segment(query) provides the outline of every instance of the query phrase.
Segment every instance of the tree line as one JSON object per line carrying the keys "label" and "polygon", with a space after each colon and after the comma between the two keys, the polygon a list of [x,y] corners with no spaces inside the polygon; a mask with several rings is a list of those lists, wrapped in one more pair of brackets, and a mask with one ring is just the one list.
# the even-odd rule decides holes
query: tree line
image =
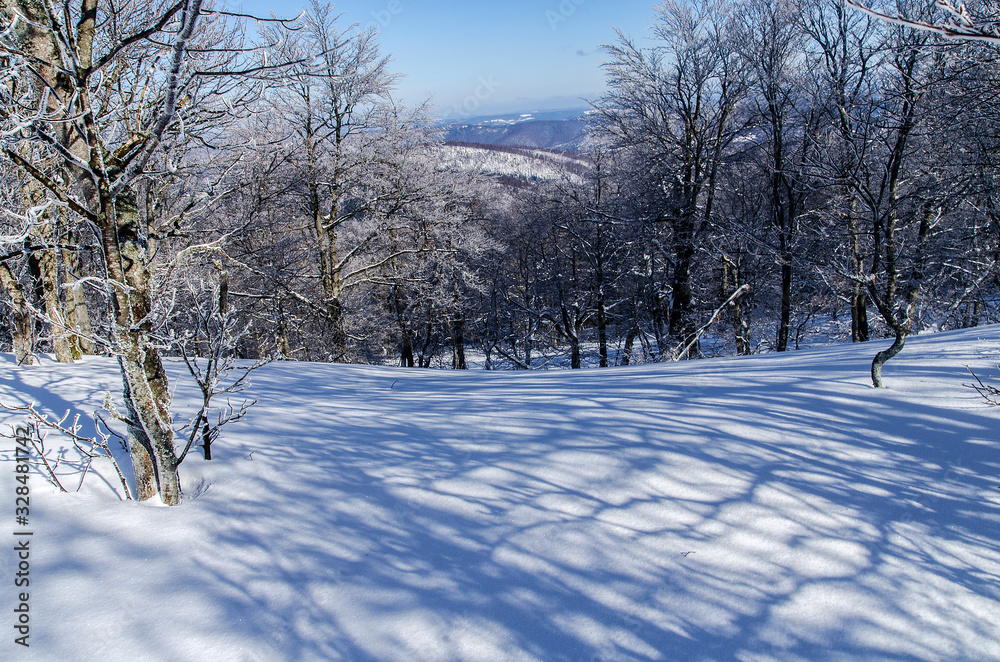
{"label": "tree line", "polygon": [[[873,352],[872,381],[913,332],[995,322],[998,313],[997,52],[990,40],[957,41],[864,13],[839,0],[669,0],[658,6],[647,38],[622,35],[605,47],[607,93],[592,101],[586,154],[546,156],[544,175],[491,177],[457,161],[429,107],[407,107],[392,97],[396,75],[373,30],[345,24],[332,6],[317,0],[296,20],[260,19],[200,0],[83,0],[73,7],[40,0],[0,0],[0,284],[3,290],[0,343],[25,365],[43,350],[66,362],[90,353],[115,356],[122,367],[125,426],[140,499],[158,494],[169,504],[179,499],[175,430],[163,357],[285,359],[468,368],[471,354],[488,369],[604,366],[794,349],[818,333],[859,342],[886,338]],[[903,0],[889,8],[920,24],[939,25],[949,9]]]}

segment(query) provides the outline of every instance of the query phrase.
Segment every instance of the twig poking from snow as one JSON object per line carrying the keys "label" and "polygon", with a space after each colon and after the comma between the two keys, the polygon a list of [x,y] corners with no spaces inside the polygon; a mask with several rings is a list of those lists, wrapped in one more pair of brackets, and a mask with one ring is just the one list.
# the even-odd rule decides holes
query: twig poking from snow
{"label": "twig poking from snow", "polygon": [[1000,406],[1000,388],[988,384],[984,384],[968,365],[965,365],[976,381],[976,384],[964,384],[964,386],[975,389],[983,398],[986,402],[992,405]]}
{"label": "twig poking from snow", "polygon": [[[19,443],[23,442],[32,446],[45,469],[42,473],[45,478],[62,492],[68,492],[57,477],[56,470],[59,465],[59,459],[55,460],[55,465],[50,465],[45,453],[44,438],[36,425],[30,424],[23,427],[12,426],[13,436],[19,439]],[[28,409],[11,407],[0,403],[0,407],[10,410],[23,410]]]}
{"label": "twig poking from snow", "polygon": [[[79,482],[75,491],[79,492],[95,458],[104,457],[110,460],[124,490],[125,500],[132,500],[132,495],[125,477],[109,446],[109,441],[112,436],[118,436],[96,412],[94,416],[96,436],[88,437],[80,434],[82,427],[79,414],[73,417],[72,423],[65,423],[70,415],[69,409],[59,420],[52,420],[47,416],[37,411],[33,403],[26,406],[11,406],[0,402],[0,407],[9,411],[26,412],[35,422],[28,426],[29,434],[27,438],[36,452],[44,468],[43,475],[62,492],[69,492],[59,481],[56,471],[60,463],[58,458],[54,465],[49,463],[44,443],[45,438],[40,429],[46,427],[56,431],[70,439],[78,452],[85,458]],[[104,430],[98,425],[97,420],[104,424]]]}

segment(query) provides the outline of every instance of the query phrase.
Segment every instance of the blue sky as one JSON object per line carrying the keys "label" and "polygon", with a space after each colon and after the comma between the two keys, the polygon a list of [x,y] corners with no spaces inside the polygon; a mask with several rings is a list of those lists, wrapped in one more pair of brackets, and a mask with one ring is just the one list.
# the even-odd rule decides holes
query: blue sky
{"label": "blue sky", "polygon": [[[334,3],[344,24],[378,25],[383,51],[393,56],[393,70],[405,75],[398,85],[397,95],[406,103],[414,104],[431,97],[439,113],[452,117],[579,107],[585,105],[580,98],[594,98],[605,89],[600,65],[604,55],[599,45],[615,41],[614,26],[635,37],[642,37],[651,23],[656,0],[633,2],[611,2],[607,0],[510,0],[492,2],[444,0],[344,0]],[[309,0],[242,0],[244,10],[293,16]]]}

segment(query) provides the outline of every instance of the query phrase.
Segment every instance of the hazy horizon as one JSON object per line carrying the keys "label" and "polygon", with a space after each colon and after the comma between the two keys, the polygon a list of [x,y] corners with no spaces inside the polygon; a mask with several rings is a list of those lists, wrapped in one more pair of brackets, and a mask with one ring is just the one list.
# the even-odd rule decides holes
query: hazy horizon
{"label": "hazy horizon", "polygon": [[[527,0],[514,0],[503,5],[433,0],[417,3],[407,0],[346,0],[334,3],[342,26],[378,27],[382,53],[392,56],[392,71],[402,74],[395,96],[410,106],[430,100],[439,117],[455,119],[525,112],[538,112],[586,107],[587,101],[599,97],[605,89],[601,45],[616,41],[615,28],[639,39],[653,20],[655,2],[602,3],[591,0],[554,0],[538,3]],[[242,8],[253,13],[291,16],[309,4],[307,0],[284,5],[273,0],[243,0]]]}

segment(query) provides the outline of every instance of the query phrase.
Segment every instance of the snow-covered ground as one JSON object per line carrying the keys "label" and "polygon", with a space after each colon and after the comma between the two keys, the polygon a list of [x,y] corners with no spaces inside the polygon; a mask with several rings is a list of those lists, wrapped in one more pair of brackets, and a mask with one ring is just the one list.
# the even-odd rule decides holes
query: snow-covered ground
{"label": "snow-covered ground", "polygon": [[488,176],[507,177],[527,182],[564,182],[579,186],[583,182],[583,178],[569,167],[582,165],[579,159],[545,150],[535,150],[528,148],[521,148],[518,152],[494,150],[488,148],[449,144],[439,147],[439,160],[443,164],[463,172],[471,171]]}
{"label": "snow-covered ground", "polygon": [[[292,363],[272,364],[255,373],[251,415],[223,431],[211,463],[191,456],[181,468],[186,500],[176,509],[118,501],[107,467],[88,477],[80,494],[56,494],[39,475],[31,477],[30,650],[14,645],[17,604],[14,470],[8,438],[0,468],[0,534],[6,538],[0,558],[0,659],[69,661],[498,660],[1000,660],[1000,408],[987,407],[970,388],[967,364],[984,378],[999,379],[1000,328],[988,327],[913,338],[884,371],[889,389],[873,390],[867,377],[869,358],[884,343],[829,347],[793,353],[617,369],[528,373],[453,372]],[[0,401],[38,400],[51,410],[97,407],[106,389],[118,391],[115,365],[100,358],[69,366],[12,367],[9,355],[0,364]],[[194,404],[192,385],[181,380],[175,397],[181,410]]]}

